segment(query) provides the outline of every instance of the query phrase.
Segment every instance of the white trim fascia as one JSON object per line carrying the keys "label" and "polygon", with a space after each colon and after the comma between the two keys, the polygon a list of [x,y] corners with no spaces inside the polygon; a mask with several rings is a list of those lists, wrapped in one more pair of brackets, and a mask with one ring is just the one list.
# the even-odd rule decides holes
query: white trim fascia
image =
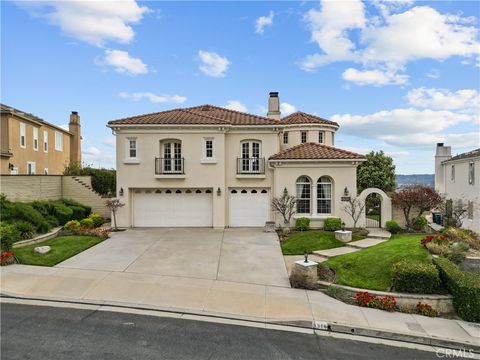
{"label": "white trim fascia", "polygon": [[447,165],[460,163],[464,162],[466,163],[480,161],[480,156],[476,156],[478,157],[472,157],[468,158],[458,159],[453,160],[451,159],[442,161],[441,164],[442,165]]}
{"label": "white trim fascia", "polygon": [[338,129],[340,128],[340,125],[326,124],[286,124],[282,126],[287,129],[294,128],[304,128],[321,127],[325,127],[329,128]]}

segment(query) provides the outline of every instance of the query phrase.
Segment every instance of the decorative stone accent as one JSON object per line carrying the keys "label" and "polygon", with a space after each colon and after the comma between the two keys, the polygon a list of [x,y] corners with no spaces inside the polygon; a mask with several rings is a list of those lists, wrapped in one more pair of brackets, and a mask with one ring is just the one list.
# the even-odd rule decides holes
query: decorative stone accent
{"label": "decorative stone accent", "polygon": [[352,241],[352,231],[346,230],[337,230],[339,231],[335,231],[335,239],[341,241],[345,243]]}
{"label": "decorative stone accent", "polygon": [[275,232],[275,222],[273,221],[267,221],[265,224],[265,232]]}
{"label": "decorative stone accent", "polygon": [[49,246],[39,246],[34,248],[34,252],[41,254],[44,254],[49,252],[50,250],[51,252],[51,247]]}
{"label": "decorative stone accent", "polygon": [[318,281],[318,276],[317,269],[318,263],[313,261],[308,260],[306,263],[305,260],[299,260],[294,263],[294,267],[292,273],[300,274],[301,275],[305,276],[306,282],[311,285],[316,285]]}

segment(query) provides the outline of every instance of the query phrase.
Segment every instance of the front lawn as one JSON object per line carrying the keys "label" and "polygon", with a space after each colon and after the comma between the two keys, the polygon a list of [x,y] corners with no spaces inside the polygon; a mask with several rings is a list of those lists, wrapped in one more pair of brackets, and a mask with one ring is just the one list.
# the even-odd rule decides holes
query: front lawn
{"label": "front lawn", "polygon": [[[281,245],[283,254],[286,255],[303,255],[306,250],[309,254],[314,251],[340,247],[345,246],[343,242],[335,239],[335,233],[333,232],[318,230],[308,230],[310,231],[298,232],[294,232],[287,236],[286,240],[283,241]],[[353,234],[352,241],[356,241],[365,238],[365,236]]]}
{"label": "front lawn", "polygon": [[[23,247],[14,248],[13,251],[20,264],[46,266],[53,266],[89,248],[103,241],[100,237],[84,236],[63,236],[30,245]],[[41,246],[51,246],[51,251],[45,254],[41,254],[34,252],[34,248]]]}
{"label": "front lawn", "polygon": [[431,256],[420,242],[424,235],[394,235],[390,240],[375,246],[352,253],[338,256],[327,261],[326,264],[336,271],[336,279],[337,283],[349,286],[375,290],[386,291],[390,289],[392,284],[392,271],[393,265],[401,260],[405,259],[411,262],[431,263]]}

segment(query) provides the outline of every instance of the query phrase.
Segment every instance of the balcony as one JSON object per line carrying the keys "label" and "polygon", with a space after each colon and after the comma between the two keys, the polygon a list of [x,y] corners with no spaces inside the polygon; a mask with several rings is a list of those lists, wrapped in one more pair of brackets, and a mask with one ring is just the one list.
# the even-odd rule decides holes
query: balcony
{"label": "balcony", "polygon": [[265,173],[265,158],[237,158],[237,177],[264,177]]}
{"label": "balcony", "polygon": [[185,178],[184,165],[185,161],[184,158],[155,158],[155,176],[159,178]]}

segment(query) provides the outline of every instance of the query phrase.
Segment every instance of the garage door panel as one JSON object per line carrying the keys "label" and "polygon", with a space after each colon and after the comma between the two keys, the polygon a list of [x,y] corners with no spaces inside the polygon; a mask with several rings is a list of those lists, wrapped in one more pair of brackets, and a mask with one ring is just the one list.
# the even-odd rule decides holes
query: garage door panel
{"label": "garage door panel", "polygon": [[172,192],[171,194],[154,192],[148,193],[134,193],[133,222],[135,227],[210,227],[213,225],[212,216],[212,193],[178,193]]}
{"label": "garage door panel", "polygon": [[269,194],[254,190],[254,192],[248,191],[234,190],[234,192],[230,191],[229,202],[229,225],[232,227],[260,227],[265,225],[265,222],[269,220],[270,207],[269,205],[270,201]]}

